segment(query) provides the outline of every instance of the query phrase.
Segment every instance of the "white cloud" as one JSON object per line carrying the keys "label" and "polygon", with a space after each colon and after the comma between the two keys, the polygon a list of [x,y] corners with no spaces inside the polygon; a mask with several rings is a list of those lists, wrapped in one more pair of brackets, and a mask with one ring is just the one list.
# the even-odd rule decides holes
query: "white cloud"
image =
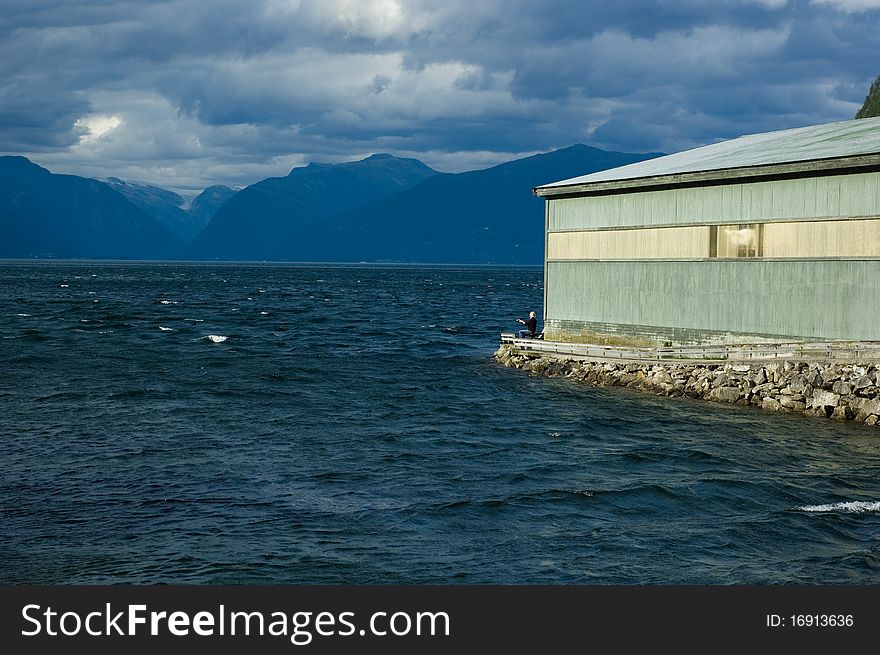
{"label": "white cloud", "polygon": [[106,137],[122,124],[122,120],[119,116],[111,115],[92,114],[78,119],[74,122],[74,127],[82,132],[79,141],[80,145],[87,144],[97,141]]}
{"label": "white cloud", "polygon": [[636,3],[574,3],[569,0],[374,0],[166,0],[147,4],[115,0],[72,4],[63,0],[16,3],[0,20],[0,151],[27,154],[54,170],[104,177],[113,175],[186,189],[213,183],[245,184],[309,161],[345,161],[378,151],[418,157],[442,170],[458,171],[579,142],[622,151],[672,150],[739,134],[852,117],[877,72],[864,54],[876,44],[877,20],[863,11],[880,5],[880,0],[815,0],[811,3],[780,0],[648,1]]}
{"label": "white cloud", "polygon": [[328,34],[333,34],[345,38],[362,38],[381,41],[392,38],[403,39],[426,28],[429,23],[430,12],[423,9],[418,3],[398,0],[269,0],[266,11],[268,15],[288,19],[296,19],[299,23]]}

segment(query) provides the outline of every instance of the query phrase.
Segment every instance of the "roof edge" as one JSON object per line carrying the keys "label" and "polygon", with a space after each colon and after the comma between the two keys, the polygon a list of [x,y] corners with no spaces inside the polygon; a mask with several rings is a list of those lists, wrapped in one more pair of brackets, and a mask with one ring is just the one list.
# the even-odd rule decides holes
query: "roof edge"
{"label": "roof edge", "polygon": [[658,187],[697,186],[729,182],[745,181],[751,178],[760,178],[795,175],[799,173],[808,173],[829,175],[838,170],[861,169],[880,165],[880,154],[871,154],[770,164],[643,177],[566,185],[557,184],[537,186],[532,189],[534,195],[546,198],[561,196],[603,194]]}

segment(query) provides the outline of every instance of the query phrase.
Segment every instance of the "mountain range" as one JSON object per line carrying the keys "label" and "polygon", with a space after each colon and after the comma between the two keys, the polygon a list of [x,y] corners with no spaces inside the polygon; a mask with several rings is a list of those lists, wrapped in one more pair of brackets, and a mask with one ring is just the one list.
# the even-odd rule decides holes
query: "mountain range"
{"label": "mountain range", "polygon": [[457,263],[536,264],[543,262],[544,218],[544,201],[532,194],[532,187],[642,160],[656,155],[609,152],[582,145],[570,147],[501,164],[487,169],[455,174],[437,174],[402,192],[334,216],[332,220],[317,222],[297,232],[278,244],[269,258],[293,261],[379,261]]}
{"label": "mountain range", "polygon": [[166,229],[184,244],[189,244],[201,233],[219,208],[236,193],[234,189],[221,185],[215,185],[207,188],[193,200],[187,208],[185,199],[175,192],[160,187],[133,183],[112,177],[107,179],[109,186],[123,195],[133,204],[142,209],[152,216]]}
{"label": "mountain range", "polygon": [[287,176],[264,179],[237,192],[222,186],[209,187],[189,205],[177,194],[164,188],[110,178],[107,182],[74,176],[54,174],[22,157],[0,157],[0,257],[317,261],[540,264],[543,256],[543,201],[531,194],[532,187],[660,155],[609,152],[579,144],[563,149],[512,161],[486,169],[455,174],[437,172],[416,159],[377,154],[360,161],[337,164],[314,163],[293,169]]}
{"label": "mountain range", "polygon": [[313,163],[305,167],[294,168],[288,176],[268,178],[242,190],[222,206],[188,251],[189,259],[245,259],[256,260],[273,258],[275,246],[303,228],[328,221],[333,216],[402,191],[438,173],[417,160],[398,158],[383,154],[377,154],[360,161],[333,165]]}

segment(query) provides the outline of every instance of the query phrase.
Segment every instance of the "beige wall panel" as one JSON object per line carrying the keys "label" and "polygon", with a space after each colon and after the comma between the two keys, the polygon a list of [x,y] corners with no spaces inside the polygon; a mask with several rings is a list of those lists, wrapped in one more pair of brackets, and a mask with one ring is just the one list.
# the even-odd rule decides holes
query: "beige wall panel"
{"label": "beige wall panel", "polygon": [[854,220],[852,221],[832,221],[765,224],[763,228],[763,253],[765,258],[814,257],[880,257],[880,220]]}
{"label": "beige wall panel", "polygon": [[704,258],[708,255],[709,227],[694,227],[628,230],[598,231],[555,233],[548,234],[547,253],[549,260],[615,259],[662,259],[679,258],[683,259]]}

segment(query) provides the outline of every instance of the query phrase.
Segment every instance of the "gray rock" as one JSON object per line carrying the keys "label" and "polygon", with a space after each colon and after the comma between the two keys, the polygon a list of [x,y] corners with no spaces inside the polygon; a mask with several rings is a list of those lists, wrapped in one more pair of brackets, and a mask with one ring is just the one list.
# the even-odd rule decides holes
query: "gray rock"
{"label": "gray rock", "polygon": [[835,407],[839,404],[839,395],[828,391],[820,390],[814,390],[810,403],[810,407],[814,408]]}
{"label": "gray rock", "polygon": [[728,376],[723,373],[714,378],[711,384],[713,388],[718,388],[727,385],[728,381]]}
{"label": "gray rock", "polygon": [[857,379],[853,385],[856,390],[863,389],[868,387],[873,386],[874,383],[868,375],[863,375]]}
{"label": "gray rock", "polygon": [[734,403],[742,396],[740,389],[736,387],[719,387],[714,389],[713,389],[709,396],[709,399],[719,402]]}
{"label": "gray rock", "polygon": [[789,387],[793,392],[802,393],[804,388],[807,386],[808,382],[809,381],[800,375],[793,375],[789,382]]}
{"label": "gray rock", "polygon": [[793,397],[782,397],[779,401],[780,405],[793,411],[799,412],[803,412],[806,408],[806,404],[802,401],[794,400]]}
{"label": "gray rock", "polygon": [[780,411],[784,410],[780,402],[770,397],[768,397],[763,399],[761,406],[764,410]]}
{"label": "gray rock", "polygon": [[870,415],[865,421],[866,424],[872,426],[877,424],[878,422],[878,416],[874,415]]}
{"label": "gray rock", "polygon": [[832,387],[832,391],[837,394],[842,396],[849,395],[852,391],[852,386],[850,383],[840,380],[833,383]]}
{"label": "gray rock", "polygon": [[880,399],[853,399],[850,404],[856,411],[863,412],[867,414],[873,414],[880,415]]}
{"label": "gray rock", "polygon": [[823,370],[821,374],[825,385],[827,385],[841,378],[840,370],[832,367],[828,367]]}

